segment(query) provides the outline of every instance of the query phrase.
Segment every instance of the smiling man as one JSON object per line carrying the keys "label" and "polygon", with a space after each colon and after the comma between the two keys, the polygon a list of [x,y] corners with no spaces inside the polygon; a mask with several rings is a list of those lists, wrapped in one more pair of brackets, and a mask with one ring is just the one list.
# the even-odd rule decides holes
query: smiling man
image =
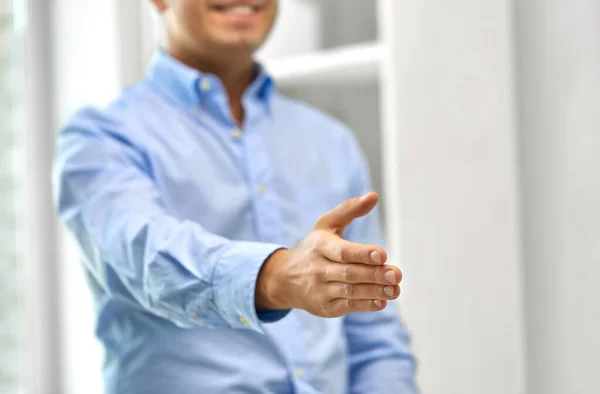
{"label": "smiling man", "polygon": [[283,96],[252,56],[270,32],[277,10],[276,0],[153,0],[155,7],[163,15],[166,32],[166,48],[157,52],[142,82],[126,90],[106,109],[83,108],[75,114],[58,137],[54,176],[59,216],[79,241],[86,271],[98,310],[97,333],[106,350],[104,377],[107,394],[290,393],[310,394],[383,393],[416,394],[414,379],[415,365],[406,333],[392,301],[400,295],[401,271],[386,263],[376,207],[378,196],[370,191],[367,165],[350,131],[344,125],[321,112]]}

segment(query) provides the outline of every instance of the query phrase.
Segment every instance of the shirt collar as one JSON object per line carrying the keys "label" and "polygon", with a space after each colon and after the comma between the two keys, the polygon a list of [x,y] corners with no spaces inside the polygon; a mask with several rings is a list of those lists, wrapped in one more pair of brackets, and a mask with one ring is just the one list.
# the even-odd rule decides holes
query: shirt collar
{"label": "shirt collar", "polygon": [[[225,91],[219,78],[215,74],[201,72],[182,63],[160,49],[153,55],[146,77],[163,92],[179,103],[187,108],[195,107],[202,104],[203,99],[211,95],[225,95]],[[275,85],[273,79],[260,64],[255,63],[256,71],[256,77],[244,94],[244,100],[257,100],[268,108],[275,89]]]}

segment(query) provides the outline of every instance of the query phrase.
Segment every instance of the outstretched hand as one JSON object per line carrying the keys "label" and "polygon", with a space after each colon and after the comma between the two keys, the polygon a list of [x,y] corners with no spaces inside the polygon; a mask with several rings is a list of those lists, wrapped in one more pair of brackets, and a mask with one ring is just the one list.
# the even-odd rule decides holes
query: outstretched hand
{"label": "outstretched hand", "polygon": [[256,299],[257,310],[266,310],[300,308],[320,317],[338,317],[353,312],[382,310],[386,305],[386,301],[397,298],[400,293],[399,284],[403,276],[397,267],[385,265],[387,258],[385,250],[378,246],[355,243],[343,239],[343,231],[353,220],[369,213],[378,203],[378,195],[372,192],[363,196],[349,199],[319,218],[311,231],[295,248],[276,251],[263,265],[257,282]]}

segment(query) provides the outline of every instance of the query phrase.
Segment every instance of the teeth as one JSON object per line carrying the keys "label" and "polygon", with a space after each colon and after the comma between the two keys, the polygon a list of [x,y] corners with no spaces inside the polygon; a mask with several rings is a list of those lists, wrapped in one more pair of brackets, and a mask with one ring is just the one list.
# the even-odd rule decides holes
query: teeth
{"label": "teeth", "polygon": [[240,14],[250,14],[254,12],[254,7],[250,6],[234,6],[226,8],[226,12],[228,12]]}

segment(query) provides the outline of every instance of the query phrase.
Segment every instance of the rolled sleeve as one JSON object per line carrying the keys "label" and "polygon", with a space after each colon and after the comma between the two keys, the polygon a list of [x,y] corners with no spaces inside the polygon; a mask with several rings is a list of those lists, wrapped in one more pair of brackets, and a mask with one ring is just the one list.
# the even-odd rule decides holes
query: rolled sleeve
{"label": "rolled sleeve", "polygon": [[265,261],[277,250],[282,249],[282,246],[273,244],[249,242],[236,242],[232,247],[222,255],[215,268],[213,283],[214,289],[214,302],[223,319],[234,329],[251,329],[262,333],[261,322],[274,322],[286,316],[289,310],[281,310],[257,313],[255,303],[256,284],[260,270]]}

